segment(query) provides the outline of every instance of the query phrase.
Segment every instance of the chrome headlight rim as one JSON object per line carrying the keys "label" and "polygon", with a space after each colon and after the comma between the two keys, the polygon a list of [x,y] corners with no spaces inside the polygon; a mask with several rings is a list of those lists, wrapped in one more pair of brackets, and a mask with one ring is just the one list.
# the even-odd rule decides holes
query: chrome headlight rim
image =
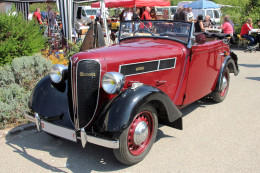
{"label": "chrome headlight rim", "polygon": [[116,72],[108,72],[104,74],[102,78],[102,87],[107,94],[115,94],[119,92],[120,92],[123,87],[125,83],[125,76],[123,74]]}
{"label": "chrome headlight rim", "polygon": [[64,65],[60,64],[56,64],[52,66],[51,69],[50,73],[50,77],[52,81],[53,82],[57,84],[60,83],[65,80],[66,72],[68,69],[68,67]]}

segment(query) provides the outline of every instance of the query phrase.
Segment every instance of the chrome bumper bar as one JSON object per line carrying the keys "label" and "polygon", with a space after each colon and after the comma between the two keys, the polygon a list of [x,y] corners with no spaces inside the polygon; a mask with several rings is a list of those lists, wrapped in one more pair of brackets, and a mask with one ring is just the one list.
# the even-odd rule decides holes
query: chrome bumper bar
{"label": "chrome bumper bar", "polygon": [[[75,143],[76,141],[77,143],[77,139],[80,139],[82,144],[82,146],[84,149],[87,142],[101,146],[109,148],[115,149],[119,148],[119,141],[117,140],[106,139],[87,134],[84,129],[81,129],[80,134],[80,136],[76,137]],[[66,130],[66,128],[58,126],[54,124],[48,122],[48,125],[53,127],[55,127],[51,129],[56,129],[52,131],[49,129],[47,130],[42,127],[42,122],[44,122],[45,121],[41,120],[37,112],[36,114],[35,112],[34,116],[27,114],[25,116],[26,119],[32,122],[36,122],[36,126],[39,132],[42,131],[47,131],[47,132],[52,134],[66,139],[66,137],[62,136],[60,130],[61,132],[63,128],[64,129]],[[46,121],[45,123],[47,123]],[[75,133],[76,135],[76,132]]]}

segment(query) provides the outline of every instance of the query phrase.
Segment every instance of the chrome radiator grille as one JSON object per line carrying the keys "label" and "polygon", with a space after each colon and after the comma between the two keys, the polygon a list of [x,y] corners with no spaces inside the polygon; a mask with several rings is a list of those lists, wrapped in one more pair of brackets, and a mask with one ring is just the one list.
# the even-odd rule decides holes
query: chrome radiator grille
{"label": "chrome radiator grille", "polygon": [[98,105],[99,92],[100,80],[100,72],[101,70],[100,63],[94,60],[81,60],[74,66],[72,66],[72,74],[71,72],[72,77],[71,82],[72,89],[73,111],[75,128],[78,130],[81,128],[85,127],[90,123],[94,116]]}

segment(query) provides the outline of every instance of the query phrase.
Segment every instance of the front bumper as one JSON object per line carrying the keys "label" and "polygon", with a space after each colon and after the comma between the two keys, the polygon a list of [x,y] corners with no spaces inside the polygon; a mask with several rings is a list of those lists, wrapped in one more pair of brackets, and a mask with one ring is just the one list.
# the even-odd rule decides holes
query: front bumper
{"label": "front bumper", "polygon": [[112,139],[107,139],[100,137],[98,137],[94,134],[87,134],[84,129],[81,129],[79,137],[77,134],[76,130],[74,130],[64,127],[59,126],[41,119],[37,112],[33,115],[27,114],[26,113],[25,118],[28,120],[36,123],[36,126],[39,132],[41,131],[45,131],[46,132],[65,139],[70,140],[74,142],[77,142],[78,139],[80,139],[83,147],[84,148],[87,142],[101,146],[109,148],[115,149],[119,148],[119,141],[117,140]]}

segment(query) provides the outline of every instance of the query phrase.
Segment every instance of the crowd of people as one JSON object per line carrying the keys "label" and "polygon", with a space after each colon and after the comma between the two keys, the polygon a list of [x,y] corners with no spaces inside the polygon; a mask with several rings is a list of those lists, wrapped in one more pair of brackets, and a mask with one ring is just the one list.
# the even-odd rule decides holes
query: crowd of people
{"label": "crowd of people", "polygon": [[[192,10],[187,4],[182,7],[177,9],[173,19],[175,21],[195,22],[195,32],[204,32],[208,29],[213,28],[214,24],[211,20],[209,15],[206,15],[204,19],[202,14],[198,15],[197,19],[195,19]],[[158,19],[154,8],[146,7],[141,8],[125,8],[120,15],[120,21],[143,20],[154,20]],[[244,38],[250,42],[248,46],[253,46],[260,42],[260,33],[255,37],[249,34],[253,29],[253,22],[251,18],[248,18],[242,27],[240,35]],[[223,34],[228,34],[234,38],[235,31],[234,24],[231,20],[228,15],[223,15],[223,23],[216,29],[221,29]],[[55,18],[55,14],[52,10],[52,7],[48,5],[46,9],[47,11],[47,22],[50,29],[54,29],[53,28],[56,22]],[[43,24],[43,18],[42,20],[41,12],[38,7],[33,14],[33,18],[41,25]],[[169,19],[169,15],[167,10],[163,10],[163,16],[159,19]],[[127,28],[132,29],[132,25],[128,24]],[[138,29],[139,25],[134,25],[136,31]],[[260,21],[258,21],[259,30],[260,28]],[[101,15],[96,17],[99,18],[102,16]]]}
{"label": "crowd of people", "polygon": [[122,11],[122,13],[120,15],[120,21],[124,21],[137,20],[155,20],[156,18],[156,17],[154,9],[152,11],[150,7],[145,7],[143,8],[136,8],[134,11],[133,8],[128,8]]}

